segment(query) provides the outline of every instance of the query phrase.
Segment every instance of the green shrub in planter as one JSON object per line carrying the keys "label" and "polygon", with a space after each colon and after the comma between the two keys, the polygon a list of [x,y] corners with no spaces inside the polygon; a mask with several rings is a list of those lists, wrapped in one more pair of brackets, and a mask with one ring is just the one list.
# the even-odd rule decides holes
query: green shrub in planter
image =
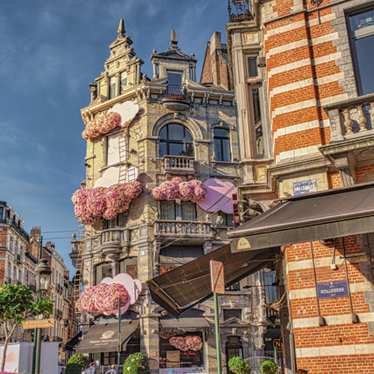
{"label": "green shrub in planter", "polygon": [[150,373],[149,368],[147,356],[143,353],[135,353],[130,355],[129,355],[125,362],[124,361],[123,370],[123,374],[146,374]]}
{"label": "green shrub in planter", "polygon": [[82,370],[86,367],[87,363],[87,359],[82,355],[78,353],[74,353],[69,359],[66,368],[66,374],[81,374]]}
{"label": "green shrub in planter", "polygon": [[276,374],[278,369],[278,367],[276,363],[272,360],[271,359],[267,359],[262,362],[260,369],[261,374]]}
{"label": "green shrub in planter", "polygon": [[249,365],[244,359],[239,356],[235,356],[230,359],[228,364],[230,371],[236,374],[250,374],[250,370],[251,372]]}

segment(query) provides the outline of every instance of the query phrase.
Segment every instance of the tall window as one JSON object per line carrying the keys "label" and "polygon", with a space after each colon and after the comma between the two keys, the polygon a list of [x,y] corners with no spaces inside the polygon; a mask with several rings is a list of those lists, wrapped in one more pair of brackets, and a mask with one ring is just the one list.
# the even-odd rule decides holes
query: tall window
{"label": "tall window", "polygon": [[215,156],[215,160],[220,161],[230,161],[231,157],[230,152],[230,134],[228,129],[226,128],[215,128],[214,131],[214,142]]}
{"label": "tall window", "polygon": [[187,201],[183,201],[179,204],[174,201],[162,201],[160,204],[160,219],[165,220],[175,220],[179,219],[189,221],[195,221],[197,218],[196,204]]}
{"label": "tall window", "polygon": [[183,73],[180,71],[168,71],[167,74],[167,93],[168,95],[177,96],[181,96],[182,94],[182,77]]}
{"label": "tall window", "polygon": [[104,278],[113,276],[112,269],[112,263],[106,262],[108,263],[103,263],[96,265],[95,270],[95,284],[97,284],[101,282]]}
{"label": "tall window", "polygon": [[116,96],[117,92],[116,93],[117,85],[116,83],[117,77],[111,77],[110,80],[109,85],[111,86],[109,87],[110,93],[109,91],[110,98],[114,98]]}
{"label": "tall window", "polygon": [[369,94],[374,92],[374,74],[373,76],[372,71],[374,56],[374,7],[352,14],[348,17],[350,33],[351,43],[353,51],[353,56],[356,72],[356,77],[359,95]]}
{"label": "tall window", "polygon": [[258,71],[257,60],[257,56],[249,56],[247,60],[248,68],[248,76],[251,78],[258,77]]}
{"label": "tall window", "polygon": [[262,120],[260,100],[260,89],[258,85],[254,86],[253,87],[250,83],[249,88],[249,93],[250,103],[252,114],[253,123],[255,135],[256,148],[256,152],[257,156],[264,156],[264,146]]}
{"label": "tall window", "polygon": [[159,155],[162,157],[166,155],[177,156],[194,156],[193,144],[193,140],[192,136],[190,132],[185,126],[178,124],[169,124],[162,127],[159,136]]}
{"label": "tall window", "polygon": [[121,93],[122,93],[126,90],[128,82],[127,72],[122,72],[121,75]]}

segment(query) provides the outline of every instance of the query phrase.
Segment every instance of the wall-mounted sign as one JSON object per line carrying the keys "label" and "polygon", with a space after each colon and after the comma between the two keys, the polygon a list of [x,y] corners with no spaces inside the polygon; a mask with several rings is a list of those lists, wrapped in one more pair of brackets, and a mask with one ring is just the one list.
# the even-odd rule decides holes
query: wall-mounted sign
{"label": "wall-mounted sign", "polygon": [[347,281],[343,280],[341,281],[333,281],[325,283],[317,283],[317,292],[318,298],[331,298],[344,297],[348,296],[348,286]]}
{"label": "wall-mounted sign", "polygon": [[309,180],[298,181],[293,183],[293,193],[294,195],[298,195],[306,193],[315,192],[317,191],[317,181],[314,179],[307,179]]}

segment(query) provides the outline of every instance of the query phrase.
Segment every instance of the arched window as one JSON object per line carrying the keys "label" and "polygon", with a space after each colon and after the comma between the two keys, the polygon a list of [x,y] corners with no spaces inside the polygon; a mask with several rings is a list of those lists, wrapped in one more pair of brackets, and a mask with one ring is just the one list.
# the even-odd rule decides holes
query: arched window
{"label": "arched window", "polygon": [[230,161],[231,159],[230,144],[230,136],[229,129],[225,128],[217,127],[218,128],[214,128],[214,142],[215,160],[220,161]]}
{"label": "arched window", "polygon": [[194,156],[193,139],[190,131],[184,126],[180,124],[168,124],[163,126],[159,134],[159,156],[162,157],[167,155],[174,156]]}

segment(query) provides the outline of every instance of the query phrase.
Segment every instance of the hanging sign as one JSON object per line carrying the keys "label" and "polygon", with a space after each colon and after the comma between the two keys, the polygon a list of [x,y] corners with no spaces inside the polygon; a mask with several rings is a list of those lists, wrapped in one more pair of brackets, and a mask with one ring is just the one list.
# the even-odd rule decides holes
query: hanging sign
{"label": "hanging sign", "polygon": [[348,285],[346,280],[341,280],[343,281],[333,281],[325,283],[317,283],[317,292],[318,298],[322,299],[324,298],[328,298],[347,297],[348,295]]}
{"label": "hanging sign", "polygon": [[224,275],[224,266],[222,262],[218,261],[211,260],[210,262],[211,284],[212,292],[215,293],[220,294],[224,294],[225,292]]}
{"label": "hanging sign", "polygon": [[54,319],[50,318],[52,319],[33,320],[27,320],[22,323],[22,328],[25,330],[29,329],[42,328],[48,328],[53,327],[54,323]]}

